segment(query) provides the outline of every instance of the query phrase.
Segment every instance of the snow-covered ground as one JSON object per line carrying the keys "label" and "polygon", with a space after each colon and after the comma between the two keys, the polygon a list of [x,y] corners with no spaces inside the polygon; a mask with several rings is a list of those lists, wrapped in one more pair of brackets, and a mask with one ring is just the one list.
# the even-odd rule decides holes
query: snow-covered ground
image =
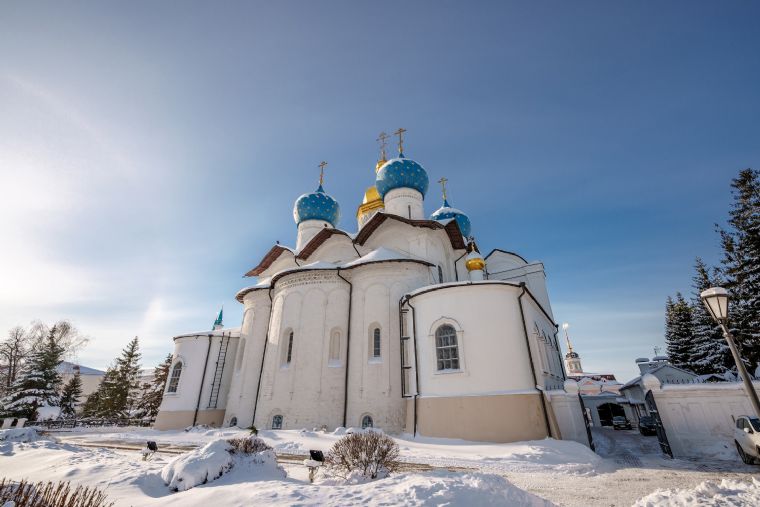
{"label": "snow-covered ground", "polygon": [[[641,506],[680,505],[758,505],[744,502],[760,492],[760,482],[751,482],[752,474],[760,473],[760,467],[749,467],[738,462],[693,462],[663,458],[658,451],[656,437],[640,437],[636,432],[597,430],[593,433],[601,456],[574,442],[547,440],[506,444],[490,444],[438,439],[396,437],[405,466],[401,473],[365,484],[335,484],[319,477],[314,485],[308,483],[307,472],[296,455],[305,455],[309,449],[327,450],[342,435],[307,431],[262,431],[259,436],[276,450],[287,477],[255,473],[250,467],[238,466],[214,481],[185,491],[172,492],[161,476],[162,469],[180,455],[219,439],[248,436],[245,430],[158,431],[142,428],[79,430],[52,434],[57,440],[42,439],[29,442],[0,440],[0,475],[14,479],[63,480],[104,488],[117,505],[226,505],[507,505],[630,506],[640,499]],[[139,449],[148,440],[156,440],[160,451],[152,461],[142,461]],[[707,503],[710,497],[722,496],[738,503]],[[698,498],[698,503],[678,503],[682,498]]]}

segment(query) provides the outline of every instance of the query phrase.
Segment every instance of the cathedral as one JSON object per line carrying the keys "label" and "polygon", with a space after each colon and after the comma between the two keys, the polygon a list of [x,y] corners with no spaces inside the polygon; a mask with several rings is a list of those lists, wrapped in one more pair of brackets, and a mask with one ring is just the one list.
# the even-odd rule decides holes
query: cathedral
{"label": "cathedral", "polygon": [[375,176],[358,207],[356,233],[338,229],[341,206],[324,188],[324,161],[317,189],[297,197],[292,214],[297,228],[294,247],[275,243],[245,275],[254,280],[235,295],[244,310],[240,328],[224,328],[219,316],[213,330],[175,336],[172,368],[155,428],[162,430],[200,424],[275,429],[378,427],[389,433],[497,442],[563,437],[589,444],[576,384],[567,380],[541,262],[529,262],[514,252],[497,248],[483,255],[474,238],[470,216],[450,204],[442,177],[442,205],[428,216],[424,210],[431,177],[420,163],[404,155],[403,129],[398,129],[398,155],[386,161],[385,134],[381,134],[381,156],[374,169]]}

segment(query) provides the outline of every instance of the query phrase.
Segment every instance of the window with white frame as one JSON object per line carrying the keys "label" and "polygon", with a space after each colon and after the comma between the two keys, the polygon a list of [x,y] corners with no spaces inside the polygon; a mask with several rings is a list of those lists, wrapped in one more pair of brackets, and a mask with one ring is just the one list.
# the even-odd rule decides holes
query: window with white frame
{"label": "window with white frame", "polygon": [[373,428],[373,419],[371,415],[364,415],[361,421],[361,427],[364,429],[369,428]]}
{"label": "window with white frame", "polygon": [[372,334],[372,359],[381,359],[381,331],[379,327],[374,327]]}
{"label": "window with white frame", "polygon": [[443,324],[436,329],[435,336],[437,368],[438,371],[453,370],[458,370],[460,367],[460,359],[458,347],[457,334],[453,326],[447,324]]}
{"label": "window with white frame", "polygon": [[167,393],[176,393],[178,389],[178,386],[182,370],[183,365],[182,361],[178,361],[174,366],[171,373],[168,384]]}

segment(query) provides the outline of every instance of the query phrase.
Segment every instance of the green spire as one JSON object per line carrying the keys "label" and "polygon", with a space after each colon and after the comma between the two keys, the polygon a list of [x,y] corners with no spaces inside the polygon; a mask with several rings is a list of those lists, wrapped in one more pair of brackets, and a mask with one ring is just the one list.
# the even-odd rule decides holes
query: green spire
{"label": "green spire", "polygon": [[222,306],[214,323],[213,328],[214,329],[218,329],[223,327],[223,306]]}

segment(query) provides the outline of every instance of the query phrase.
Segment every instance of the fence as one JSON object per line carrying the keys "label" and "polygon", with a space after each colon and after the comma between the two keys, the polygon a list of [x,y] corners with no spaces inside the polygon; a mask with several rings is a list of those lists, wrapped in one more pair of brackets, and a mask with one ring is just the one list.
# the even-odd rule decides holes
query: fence
{"label": "fence", "polygon": [[134,426],[148,427],[152,425],[153,421],[140,419],[118,418],[89,418],[85,419],[64,419],[56,420],[34,421],[28,422],[25,426],[32,426],[49,430],[60,429],[73,429],[79,427],[106,427],[111,426],[115,427]]}

